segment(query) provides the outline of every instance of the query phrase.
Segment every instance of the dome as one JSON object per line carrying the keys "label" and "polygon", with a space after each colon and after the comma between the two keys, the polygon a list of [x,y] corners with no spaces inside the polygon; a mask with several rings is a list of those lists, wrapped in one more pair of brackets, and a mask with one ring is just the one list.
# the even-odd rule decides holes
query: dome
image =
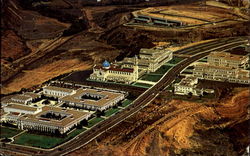
{"label": "dome", "polygon": [[106,68],[110,67],[110,63],[106,60],[105,60],[102,65],[105,69]]}

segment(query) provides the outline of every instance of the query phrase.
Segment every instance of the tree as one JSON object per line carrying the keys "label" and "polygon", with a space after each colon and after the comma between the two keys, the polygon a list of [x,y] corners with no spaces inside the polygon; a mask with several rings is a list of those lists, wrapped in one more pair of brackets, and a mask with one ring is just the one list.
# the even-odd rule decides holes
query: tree
{"label": "tree", "polygon": [[96,116],[99,117],[104,115],[105,114],[104,111],[97,110],[96,112]]}
{"label": "tree", "polygon": [[188,98],[191,98],[193,95],[193,93],[191,92],[188,93]]}

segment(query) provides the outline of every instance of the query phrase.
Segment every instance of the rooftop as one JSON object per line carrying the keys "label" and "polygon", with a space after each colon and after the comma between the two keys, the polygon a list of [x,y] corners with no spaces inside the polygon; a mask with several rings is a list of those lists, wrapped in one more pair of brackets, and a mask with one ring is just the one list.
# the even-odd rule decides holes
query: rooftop
{"label": "rooftop", "polygon": [[212,52],[208,55],[211,57],[214,57],[223,58],[227,60],[238,60],[239,61],[244,60],[249,56],[240,55],[232,54],[225,52]]}
{"label": "rooftop", "polygon": [[30,106],[19,104],[9,104],[3,108],[9,108],[21,110],[32,111],[37,111],[37,109],[39,108]]}
{"label": "rooftop", "polygon": [[[58,107],[56,107],[44,106],[41,112],[35,115],[25,115],[19,118],[22,120],[29,121],[30,121],[43,124],[57,126],[62,127],[66,126],[71,123],[76,121],[77,120],[81,120],[85,118],[87,116],[91,114],[91,113],[74,110],[65,109]],[[46,118],[41,117],[41,115],[50,111],[65,114],[67,114],[67,116],[61,120],[57,120]]]}
{"label": "rooftop", "polygon": [[42,89],[44,89],[56,91],[67,92],[67,93],[71,93],[75,90],[72,89],[59,87],[53,86],[47,86]]}
{"label": "rooftop", "polygon": [[14,100],[18,100],[25,101],[32,99],[30,96],[20,95],[19,94],[14,96],[10,99]]}
{"label": "rooftop", "polygon": [[178,85],[187,86],[195,86],[193,85],[197,84],[198,80],[198,78],[189,76],[184,78],[178,83]]}
{"label": "rooftop", "polygon": [[[123,95],[121,94],[123,93],[117,93],[105,91],[98,90],[92,89],[78,89],[75,94],[66,96],[61,98],[60,100],[65,101],[77,103],[81,103],[83,104],[95,106],[100,107],[108,105],[110,101]],[[101,98],[97,100],[85,99],[84,99],[81,97],[85,94],[92,94],[99,95]]]}

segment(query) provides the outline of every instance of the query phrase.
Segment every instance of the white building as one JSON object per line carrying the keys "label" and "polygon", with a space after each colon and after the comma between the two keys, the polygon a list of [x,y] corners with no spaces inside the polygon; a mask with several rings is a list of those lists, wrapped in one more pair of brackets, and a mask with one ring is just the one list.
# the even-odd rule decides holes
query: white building
{"label": "white building", "polygon": [[192,77],[187,77],[183,78],[179,83],[174,84],[174,93],[180,95],[187,95],[191,94],[195,96],[203,95],[203,91],[201,89],[197,89],[196,85],[198,84],[198,78]]}
{"label": "white building", "polygon": [[249,84],[250,82],[250,71],[244,69],[249,67],[249,58],[248,56],[238,55],[234,55],[229,53],[223,52],[213,52],[209,54],[207,63],[204,63],[200,62],[195,64],[193,72],[193,76],[202,79],[218,81],[228,82],[245,84]]}
{"label": "white building", "polygon": [[[35,115],[25,115],[20,117],[17,122],[18,128],[22,129],[35,130],[41,131],[44,132],[49,132],[54,133],[57,129],[62,134],[67,132],[75,126],[79,124],[82,120],[88,120],[91,116],[92,114],[87,112],[83,112],[74,110],[65,109],[58,107],[54,107],[44,106],[41,112]],[[60,119],[51,118],[47,118],[45,117],[47,113],[52,113],[56,115],[60,115]]]}
{"label": "white building", "polygon": [[59,87],[53,86],[47,86],[43,88],[43,94],[49,96],[61,97],[73,94],[75,93],[75,90],[66,88]]}
{"label": "white building", "polygon": [[207,63],[198,63],[194,66],[193,75],[193,76],[198,78],[201,79],[211,80],[218,81],[229,82],[234,83],[249,84],[250,82],[250,71],[248,70],[239,69],[229,68],[231,67],[217,66],[210,65]]}
{"label": "white building", "polygon": [[41,97],[41,95],[35,93],[29,92],[21,94],[17,94],[13,96],[8,97],[2,100],[1,99],[1,104],[5,105],[10,103],[25,104],[26,104],[26,105],[30,103],[34,100]]}
{"label": "white building", "polygon": [[226,52],[211,52],[208,56],[207,62],[210,63],[208,64],[214,66],[227,67],[236,69],[239,68],[245,69],[249,67],[249,57],[247,56],[231,54]]}
{"label": "white building", "polygon": [[135,66],[134,65],[132,69],[123,67],[116,65],[109,65],[111,64],[107,61],[103,61],[105,62],[101,65],[103,66],[96,66],[96,64],[93,68],[93,72],[90,76],[91,81],[92,80],[103,81],[109,81],[120,82],[124,83],[129,84],[136,81],[139,77],[139,72],[137,63],[137,58],[135,58],[134,61],[136,65]]}
{"label": "white building", "polygon": [[98,110],[102,111],[112,107],[125,98],[125,94],[112,92],[108,91],[99,90],[91,89],[78,89],[75,94],[66,96],[59,99],[59,102],[67,104],[69,106],[70,106],[83,109],[94,110],[94,111]]}
{"label": "white building", "polygon": [[172,51],[166,50],[162,48],[155,48],[153,49],[141,49],[140,52],[139,57],[138,59],[136,55],[134,58],[125,58],[124,60],[111,65],[110,64],[109,62],[105,61],[104,62],[102,66],[96,66],[96,64],[93,68],[93,72],[90,76],[90,80],[107,81],[121,82],[124,83],[129,84],[138,80],[138,78],[142,76],[145,72],[154,72],[167,62],[171,60],[173,56]]}
{"label": "white building", "polygon": [[[172,51],[166,50],[162,48],[158,47],[159,48],[147,49],[141,49],[139,54],[138,65],[139,70],[143,70],[146,72],[154,72],[158,69],[163,65],[169,61],[173,58],[173,54]],[[127,68],[131,68],[135,65],[133,60],[135,59],[133,58],[126,58],[122,61],[117,63],[120,64],[122,67]]]}
{"label": "white building", "polygon": [[19,104],[8,104],[8,105],[3,107],[4,112],[9,113],[13,113],[28,114],[36,114],[42,111],[42,109],[40,108],[30,106]]}

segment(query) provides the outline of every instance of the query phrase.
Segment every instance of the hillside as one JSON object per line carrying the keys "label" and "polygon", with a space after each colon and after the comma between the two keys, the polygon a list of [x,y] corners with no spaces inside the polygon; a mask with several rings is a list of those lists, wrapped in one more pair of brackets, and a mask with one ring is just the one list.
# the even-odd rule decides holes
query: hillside
{"label": "hillside", "polygon": [[[66,1],[54,0],[47,3],[39,2],[31,4],[29,0],[22,3],[18,0],[4,1],[2,6],[3,18],[1,21],[3,36],[1,55],[1,80],[3,85],[1,94],[5,94],[21,90],[23,88],[29,88],[40,84],[54,77],[68,72],[90,68],[95,63],[99,63],[105,59],[112,61],[116,59],[120,60],[126,56],[132,56],[138,53],[140,48],[150,48],[154,46],[154,43],[161,42],[180,44],[222,37],[237,36],[244,36],[249,32],[248,21],[240,21],[221,26],[216,26],[190,30],[165,30],[160,33],[156,30],[144,30],[123,26],[123,25],[131,20],[133,11],[139,10],[149,7],[143,3],[118,6],[114,5],[98,6],[85,5],[76,1]],[[69,66],[67,71],[59,70],[62,72],[46,71],[48,70],[40,71],[40,69],[48,68],[59,60],[64,60],[67,62],[80,62],[84,68]],[[39,71],[39,81],[26,84],[23,80],[29,77],[36,77],[35,70]],[[180,5],[175,5],[177,1],[168,1],[165,5],[173,5],[176,9],[184,7]],[[199,6],[199,3],[193,3],[189,5]],[[152,5],[158,5],[152,1]],[[220,7],[219,12],[223,13]]]}
{"label": "hillside", "polygon": [[186,155],[190,156],[199,155],[219,155],[236,156],[242,154],[249,143],[248,131],[249,121],[249,98],[250,93],[247,88],[234,89],[234,95],[225,97],[223,101],[217,101],[213,100],[203,103],[188,102],[177,100],[164,100],[164,95],[157,99],[144,109],[112,129],[85,147],[78,150],[70,154],[72,156],[79,156],[84,152],[86,156],[102,155],[123,156],[166,155]]}

